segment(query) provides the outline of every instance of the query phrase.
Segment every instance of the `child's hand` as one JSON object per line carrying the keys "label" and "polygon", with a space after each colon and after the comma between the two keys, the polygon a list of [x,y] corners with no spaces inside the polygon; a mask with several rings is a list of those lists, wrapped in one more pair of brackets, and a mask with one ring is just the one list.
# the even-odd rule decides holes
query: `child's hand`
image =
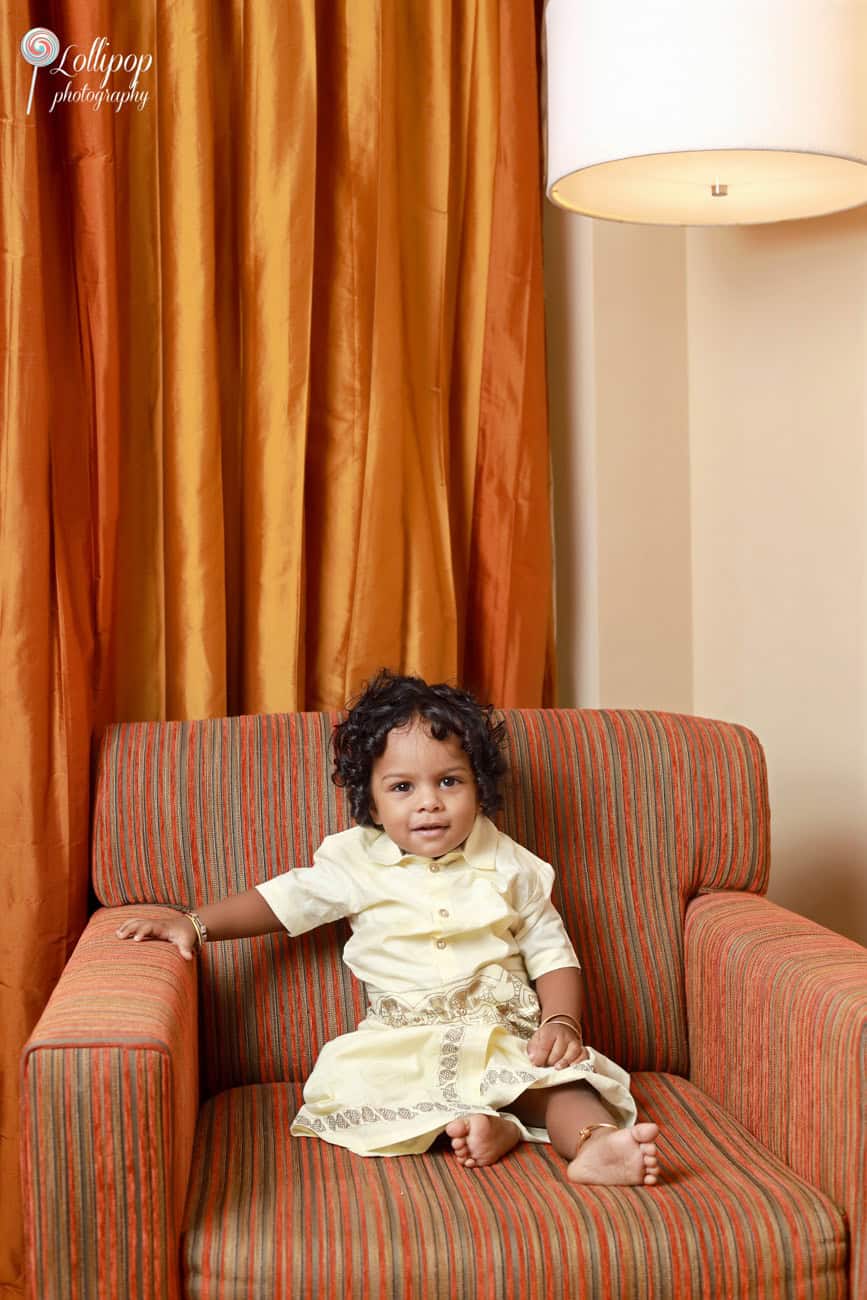
{"label": "child's hand", "polygon": [[175,944],[183,958],[188,961],[193,959],[197,946],[197,933],[193,922],[182,913],[168,910],[164,917],[132,918],[122,923],[116,931],[117,938],[139,941],[143,939],[155,939],[162,940]]}
{"label": "child's hand", "polygon": [[550,1023],[538,1029],[529,1042],[527,1049],[532,1064],[537,1067],[552,1066],[558,1069],[563,1069],[586,1058],[588,1054],[579,1032],[568,1025],[557,1023]]}

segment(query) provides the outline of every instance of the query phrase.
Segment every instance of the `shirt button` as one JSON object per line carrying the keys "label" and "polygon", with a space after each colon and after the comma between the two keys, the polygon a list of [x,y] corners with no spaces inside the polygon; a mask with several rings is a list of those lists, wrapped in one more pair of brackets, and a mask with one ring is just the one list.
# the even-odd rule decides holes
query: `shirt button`
{"label": "shirt button", "polygon": [[439,939],[436,943],[436,947],[441,950],[446,948],[446,941],[443,939]]}
{"label": "shirt button", "polygon": [[439,908],[439,915],[445,918],[449,917],[450,914],[447,908]]}
{"label": "shirt button", "polygon": [[434,873],[439,872],[440,868],[438,864],[434,863],[430,863],[429,870]]}

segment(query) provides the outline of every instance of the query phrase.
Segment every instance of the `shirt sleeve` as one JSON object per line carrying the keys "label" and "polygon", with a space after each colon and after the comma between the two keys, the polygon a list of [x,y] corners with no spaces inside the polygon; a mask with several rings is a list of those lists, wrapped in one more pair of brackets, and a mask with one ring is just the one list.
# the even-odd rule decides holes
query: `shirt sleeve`
{"label": "shirt sleeve", "polygon": [[297,936],[324,924],[358,913],[363,905],[357,877],[354,873],[350,846],[339,843],[346,837],[344,833],[326,838],[316,852],[311,867],[290,870],[255,886],[290,935]]}
{"label": "shirt sleeve", "polygon": [[529,886],[525,901],[520,908],[521,923],[513,933],[526,967],[529,978],[534,981],[550,971],[568,967],[580,970],[581,966],[564,926],[562,919],[551,901],[554,873],[552,866],[524,850],[519,859]]}

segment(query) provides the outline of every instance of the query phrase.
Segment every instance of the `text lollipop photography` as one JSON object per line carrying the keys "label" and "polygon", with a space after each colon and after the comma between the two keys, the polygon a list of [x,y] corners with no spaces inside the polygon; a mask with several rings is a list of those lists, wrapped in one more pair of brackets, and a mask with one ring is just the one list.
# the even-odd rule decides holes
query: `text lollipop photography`
{"label": "text lollipop photography", "polygon": [[61,80],[53,84],[48,112],[54,112],[58,106],[84,104],[96,111],[108,104],[116,113],[129,104],[140,112],[148,104],[150,92],[141,79],[153,67],[153,55],[149,52],[113,50],[109,39],[104,36],[96,37],[88,48],[75,44],[68,44],[63,48],[57,35],[49,29],[40,27],[29,30],[22,39],[20,45],[22,56],[33,68],[26,111],[29,116],[33,105],[37,71],[41,68],[48,68],[51,76]]}

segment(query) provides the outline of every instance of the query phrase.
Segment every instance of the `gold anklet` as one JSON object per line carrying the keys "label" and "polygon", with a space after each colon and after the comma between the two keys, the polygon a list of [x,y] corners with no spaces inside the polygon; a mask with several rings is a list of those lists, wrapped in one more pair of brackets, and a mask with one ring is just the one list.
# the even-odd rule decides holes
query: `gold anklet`
{"label": "gold anklet", "polygon": [[592,1135],[596,1131],[600,1129],[607,1129],[618,1130],[619,1126],[611,1123],[600,1122],[588,1125],[579,1130],[578,1135],[578,1143],[575,1153],[576,1158],[586,1142]]}

